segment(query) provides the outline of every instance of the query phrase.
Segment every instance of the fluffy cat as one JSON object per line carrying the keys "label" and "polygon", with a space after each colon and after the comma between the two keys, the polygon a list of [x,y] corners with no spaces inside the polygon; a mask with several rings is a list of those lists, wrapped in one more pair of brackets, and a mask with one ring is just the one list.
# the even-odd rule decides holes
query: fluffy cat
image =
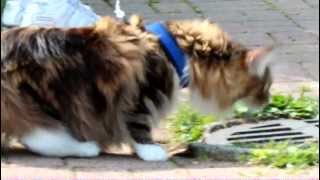
{"label": "fluffy cat", "polygon": [[[68,156],[91,157],[97,156],[106,146],[127,143],[131,145],[139,157],[147,161],[162,161],[168,158],[165,150],[153,142],[151,137],[152,125],[167,115],[176,97],[179,87],[179,79],[176,71],[169,58],[155,35],[145,30],[142,19],[133,15],[129,23],[121,22],[109,17],[105,17],[93,27],[64,29],[54,28],[40,28],[34,27],[18,28],[1,32],[1,134],[7,137],[15,137],[31,151],[48,156]],[[177,42],[179,46],[188,57],[190,80],[189,87],[193,102],[202,110],[219,113],[231,107],[236,100],[247,99],[251,104],[260,106],[267,102],[272,78],[266,61],[271,49],[267,48],[249,49],[231,40],[225,32],[216,24],[207,20],[165,21],[165,26]]]}

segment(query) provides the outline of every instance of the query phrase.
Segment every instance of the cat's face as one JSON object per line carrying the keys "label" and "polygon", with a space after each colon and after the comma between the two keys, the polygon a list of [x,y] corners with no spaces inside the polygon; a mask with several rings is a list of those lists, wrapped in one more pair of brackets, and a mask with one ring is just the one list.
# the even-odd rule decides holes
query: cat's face
{"label": "cat's face", "polygon": [[270,68],[268,64],[271,58],[271,48],[267,48],[247,49],[238,44],[230,42],[224,54],[213,54],[203,59],[199,56],[191,60],[190,64],[191,68],[192,80],[191,87],[193,104],[205,113],[219,113],[231,109],[232,105],[237,101],[242,100],[252,107],[257,108],[262,107],[267,104],[270,96],[269,92],[272,82],[272,78]]}

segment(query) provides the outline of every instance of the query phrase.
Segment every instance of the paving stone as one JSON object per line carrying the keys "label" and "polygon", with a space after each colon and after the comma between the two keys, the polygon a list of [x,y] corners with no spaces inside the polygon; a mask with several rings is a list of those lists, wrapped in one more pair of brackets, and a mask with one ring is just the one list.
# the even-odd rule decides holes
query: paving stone
{"label": "paving stone", "polygon": [[219,168],[240,167],[244,165],[243,163],[235,162],[224,162],[212,160],[210,160],[208,156],[207,159],[195,158],[173,157],[172,160],[176,165],[182,168],[188,169],[195,168],[199,169],[204,168]]}
{"label": "paving stone", "polygon": [[310,75],[313,79],[314,80],[319,82],[319,61],[315,61],[317,62],[302,62],[302,66],[306,73],[306,74]]}
{"label": "paving stone", "polygon": [[291,11],[297,9],[309,9],[310,7],[302,0],[271,0],[272,3],[277,6],[281,8],[281,9],[288,10],[288,11],[291,10]]}
{"label": "paving stone", "polygon": [[313,179],[319,177],[318,172],[320,171],[319,170],[315,168],[310,170],[306,170],[306,171],[298,175],[297,174],[289,173],[285,170],[277,169],[262,167],[230,167],[228,168],[209,168],[193,169],[189,171],[191,173],[189,173],[191,178],[201,179],[205,179],[209,177],[217,177],[220,179],[250,179],[254,178],[271,179],[288,179],[292,178],[303,179]]}
{"label": "paving stone", "polygon": [[150,162],[146,163],[142,160],[137,157],[131,156],[112,155],[108,154],[110,155],[105,155],[97,158],[91,159],[74,159],[70,158],[66,159],[66,160],[68,167],[74,168],[87,169],[97,169],[105,171],[131,171],[147,170],[160,169],[170,169],[175,167],[174,163],[168,162]]}
{"label": "paving stone", "polygon": [[83,3],[88,5],[89,6],[98,14],[103,16],[108,15],[113,15],[113,9],[103,0],[93,0],[95,1],[89,0],[82,0]]}
{"label": "paving stone", "polygon": [[122,179],[130,179],[134,176],[133,175],[131,172],[125,171],[119,171],[115,172],[113,171],[109,171],[94,169],[89,170],[87,169],[75,169],[75,179],[78,180],[97,180]]}
{"label": "paving stone", "polygon": [[313,34],[319,37],[319,21],[311,20],[299,20],[297,21],[305,30],[305,31]]}
{"label": "paving stone", "polygon": [[26,180],[24,179],[33,180],[43,180],[41,179],[49,180],[53,180],[62,179],[71,180],[75,178],[74,173],[70,170],[55,169],[49,168],[40,168],[28,167],[24,167],[16,166],[18,167],[10,168],[1,168],[1,180]]}
{"label": "paving stone", "polygon": [[[237,8],[248,9],[259,8],[263,9],[267,9],[268,7],[264,2],[259,0],[253,1],[242,0],[238,0],[234,1],[235,0],[227,1],[229,0],[220,1],[204,0],[198,1],[200,0],[190,0],[190,1],[199,7],[206,10],[210,10],[209,8],[215,9],[216,8],[233,9]],[[214,14],[214,11],[213,12]]]}
{"label": "paving stone", "polygon": [[[304,62],[305,62],[316,65],[318,64],[318,57],[319,53],[300,53],[302,54],[296,53],[292,54],[276,54],[275,57],[274,63],[281,62],[296,63],[300,64]],[[318,72],[317,70],[316,72]]]}
{"label": "paving stone", "polygon": [[319,14],[319,9],[313,9],[309,8],[307,9],[302,9],[294,11],[290,11],[286,14],[288,15],[292,18],[297,21],[298,20],[319,20],[319,15],[317,18],[316,15]]}
{"label": "paving stone", "polygon": [[[172,1],[170,2],[162,1],[162,0],[157,3],[153,6],[156,8],[162,13],[176,13],[190,14],[188,13],[195,15],[195,13],[193,9],[185,3]],[[170,6],[168,6],[168,3],[170,3]]]}
{"label": "paving stone", "polygon": [[221,9],[214,11],[204,11],[204,12],[207,17],[215,19],[221,21],[226,21],[230,22],[235,21],[278,21],[280,20],[285,21],[287,20],[287,18],[283,16],[284,15],[277,11],[267,11],[253,10],[249,11],[243,10],[230,10],[221,8]]}
{"label": "paving stone", "polygon": [[319,44],[285,44],[278,47],[279,48],[280,48],[282,53],[287,54],[301,54],[306,55],[316,53],[320,54],[319,53]]}
{"label": "paving stone", "polygon": [[275,39],[277,44],[319,44],[319,37],[311,33],[300,31],[292,31],[290,32],[276,32],[270,33],[273,38],[274,39]]}
{"label": "paving stone", "polygon": [[196,19],[200,17],[200,15],[187,14],[183,14],[179,13],[178,14],[174,13],[160,13],[158,14],[151,15],[149,14],[144,16],[146,24],[147,23],[151,23],[152,22],[159,21],[174,20],[172,19],[179,20],[192,19]]}
{"label": "paving stone", "polygon": [[[203,179],[215,177],[219,177],[219,179],[241,178],[245,179],[249,177],[267,177],[271,178],[280,177],[283,179],[287,179],[284,177],[296,176],[298,175],[289,174],[284,170],[275,169],[263,167],[254,167],[243,163],[235,162],[227,162],[213,161],[208,159],[206,160],[197,160],[190,158],[181,158],[177,157],[173,159],[177,165],[186,169],[189,173],[189,178]],[[318,169],[316,168],[312,168],[300,174],[302,178],[315,177],[319,176],[317,175]]]}
{"label": "paving stone", "polygon": [[300,95],[300,91],[302,87],[306,87],[310,88],[311,92],[307,93],[306,95],[319,98],[319,82],[315,81],[311,81],[307,82],[281,82],[273,83],[272,87],[271,88],[271,92],[278,93],[286,93],[296,95]]}
{"label": "paving stone", "polygon": [[11,152],[5,155],[9,166],[20,166],[25,167],[23,166],[39,167],[43,167],[54,168],[63,167],[64,165],[64,163],[62,159],[56,158],[43,157],[38,155],[30,154],[32,153],[25,152],[21,151],[23,152]]}
{"label": "paving stone", "polygon": [[277,82],[304,82],[313,81],[312,77],[310,77],[306,74],[304,69],[297,63],[291,62],[290,63],[286,62],[276,62],[278,63],[274,63],[272,67],[272,71],[274,75],[274,81]]}
{"label": "paving stone", "polygon": [[145,171],[133,172],[132,174],[132,178],[137,179],[141,179],[139,178],[146,179],[190,179],[190,171],[184,169],[176,168],[178,169],[174,169],[160,170],[156,169],[153,171]]}
{"label": "paving stone", "polygon": [[231,33],[258,33],[262,32],[264,33],[281,32],[285,32],[296,31],[300,30],[296,25],[289,21],[268,21],[270,20],[264,21],[242,21],[236,22],[220,21],[213,18],[211,19],[216,22],[222,26],[225,30]]}
{"label": "paving stone", "polygon": [[247,46],[270,46],[276,43],[266,34],[264,33],[259,32],[261,33],[245,33],[235,34],[231,35],[233,39],[241,43],[246,45]]}
{"label": "paving stone", "polygon": [[319,0],[304,0],[304,2],[308,4],[310,7],[315,8],[319,8]]}
{"label": "paving stone", "polygon": [[124,4],[124,2],[121,6],[122,10],[124,10],[128,15],[131,14],[147,15],[148,14],[155,14],[154,10],[153,10],[146,4],[129,3]]}

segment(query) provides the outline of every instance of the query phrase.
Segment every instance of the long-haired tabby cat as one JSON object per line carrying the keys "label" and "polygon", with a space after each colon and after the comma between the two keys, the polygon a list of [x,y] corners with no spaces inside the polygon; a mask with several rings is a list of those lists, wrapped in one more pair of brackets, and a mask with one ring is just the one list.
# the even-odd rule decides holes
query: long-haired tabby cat
{"label": "long-haired tabby cat", "polygon": [[[16,137],[27,148],[32,151],[47,156],[69,156],[90,157],[97,156],[106,146],[127,143],[131,145],[139,157],[148,161],[158,161],[167,159],[166,151],[160,146],[152,142],[151,134],[152,125],[164,117],[168,112],[176,97],[179,86],[179,75],[171,57],[160,42],[158,36],[146,30],[140,18],[134,15],[128,23],[118,21],[110,17],[105,17],[93,27],[68,29],[31,27],[19,28],[1,32],[1,134],[7,137]],[[232,41],[225,32],[214,23],[207,20],[166,21],[163,26],[188,58],[189,72],[190,76],[188,88],[190,89],[192,102],[200,109],[217,113],[221,112],[229,108],[237,100],[245,99],[252,104],[261,106],[268,100],[271,81],[271,75],[266,62],[271,48],[248,49]]]}

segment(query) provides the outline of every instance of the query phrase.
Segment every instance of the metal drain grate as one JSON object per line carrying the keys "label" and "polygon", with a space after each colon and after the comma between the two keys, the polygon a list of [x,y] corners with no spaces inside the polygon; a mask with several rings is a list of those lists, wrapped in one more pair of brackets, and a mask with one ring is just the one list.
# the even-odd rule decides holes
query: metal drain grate
{"label": "metal drain grate", "polygon": [[253,124],[242,124],[238,125],[228,128],[218,130],[210,133],[206,135],[204,141],[208,144],[218,144],[222,145],[235,144],[262,143],[264,143],[272,141],[276,142],[283,141],[289,141],[295,143],[302,143],[308,140],[319,140],[319,120],[308,120],[304,121],[294,120],[274,120]]}
{"label": "metal drain grate", "polygon": [[319,120],[305,120],[306,123],[312,124],[317,127],[319,128]]}

